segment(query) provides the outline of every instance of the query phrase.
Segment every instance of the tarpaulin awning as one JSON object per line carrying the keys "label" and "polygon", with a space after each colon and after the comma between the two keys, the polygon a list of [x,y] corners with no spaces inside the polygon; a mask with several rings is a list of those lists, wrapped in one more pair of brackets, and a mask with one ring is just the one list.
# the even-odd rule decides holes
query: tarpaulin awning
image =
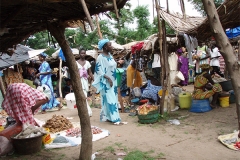
{"label": "tarpaulin awning", "polygon": [[231,39],[234,38],[238,37],[240,34],[240,26],[235,28],[229,29],[227,29],[226,32],[227,37]]}
{"label": "tarpaulin awning", "polygon": [[16,50],[14,52],[12,56],[10,56],[7,54],[2,54],[2,56],[0,58],[0,68],[4,68],[9,67],[18,63],[20,63],[30,59],[33,57],[34,57],[38,55],[46,49],[36,50],[34,50],[26,46],[20,45],[20,44],[16,46]]}

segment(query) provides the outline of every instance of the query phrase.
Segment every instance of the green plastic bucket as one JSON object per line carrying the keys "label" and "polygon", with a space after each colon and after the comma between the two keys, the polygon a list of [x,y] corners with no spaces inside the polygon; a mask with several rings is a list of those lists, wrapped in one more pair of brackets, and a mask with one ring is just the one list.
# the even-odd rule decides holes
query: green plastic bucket
{"label": "green plastic bucket", "polygon": [[120,86],[121,82],[122,72],[123,74],[124,70],[120,68],[117,68],[116,71],[117,85]]}

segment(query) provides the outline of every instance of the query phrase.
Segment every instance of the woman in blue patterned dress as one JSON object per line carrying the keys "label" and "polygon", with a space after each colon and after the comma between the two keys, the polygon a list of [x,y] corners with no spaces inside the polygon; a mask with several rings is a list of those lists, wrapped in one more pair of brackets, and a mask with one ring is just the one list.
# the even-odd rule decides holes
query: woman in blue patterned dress
{"label": "woman in blue patterned dress", "polygon": [[45,61],[45,59],[47,56],[47,54],[45,53],[41,53],[39,56],[39,60],[40,60],[42,64],[41,65],[39,68],[39,73],[35,76],[40,77],[41,84],[44,85],[44,84],[48,86],[49,87],[51,91],[51,95],[50,99],[47,104],[42,105],[42,113],[46,113],[47,108],[48,109],[51,109],[55,107],[58,107],[60,111],[60,108],[61,110],[60,103],[54,96],[53,88],[52,83],[51,74],[52,76],[51,71],[51,69],[49,63]]}
{"label": "woman in blue patterned dress", "polygon": [[100,92],[101,100],[101,107],[102,105],[100,116],[100,121],[109,121],[116,124],[120,123],[121,119],[118,110],[118,96],[116,74],[116,70],[117,64],[114,59],[110,53],[112,50],[111,41],[110,43],[108,39],[104,39],[100,41],[99,40],[98,46],[99,50],[103,50],[103,51],[98,57],[96,61],[95,71],[94,76],[94,81],[92,85],[97,89],[97,92]]}

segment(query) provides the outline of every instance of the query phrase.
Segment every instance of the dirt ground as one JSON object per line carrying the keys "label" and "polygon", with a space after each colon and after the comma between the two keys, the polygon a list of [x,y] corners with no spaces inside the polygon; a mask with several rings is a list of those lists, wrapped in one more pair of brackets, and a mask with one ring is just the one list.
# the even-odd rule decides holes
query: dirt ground
{"label": "dirt ground", "polygon": [[[174,160],[178,159],[183,160],[217,160],[221,159],[225,160],[237,160],[240,156],[240,152],[231,150],[220,143],[217,138],[220,135],[231,133],[235,130],[237,130],[237,117],[235,104],[231,104],[229,108],[218,108],[205,113],[193,113],[186,110],[179,110],[172,113],[169,118],[174,119],[185,115],[185,117],[179,119],[181,125],[173,125],[163,119],[161,121],[154,124],[139,124],[136,116],[134,117],[128,116],[128,113],[121,113],[120,115],[123,121],[129,123],[126,125],[117,126],[107,122],[100,122],[99,119],[100,109],[92,107],[93,115],[90,119],[93,126],[97,126],[101,128],[109,130],[110,134],[109,136],[103,139],[93,142],[93,153],[98,151],[101,154],[96,157],[100,159],[116,160],[119,158],[124,158],[124,156],[118,156],[114,155],[114,151],[119,153],[123,152],[127,153],[136,149],[144,152],[148,152],[157,159],[161,159]],[[53,149],[49,151],[43,149],[42,151],[36,154],[28,156],[18,156],[18,155],[2,158],[5,159],[34,159],[38,160],[55,159],[60,159],[73,160],[78,159],[80,151],[80,146],[72,147],[60,149]],[[77,115],[77,110],[64,109],[60,111],[49,112],[46,114],[39,114],[35,116],[37,119],[46,121],[46,120],[51,118],[53,114],[62,115],[66,117],[73,117],[72,122],[79,122],[79,119]],[[191,90],[191,86],[186,89]]]}

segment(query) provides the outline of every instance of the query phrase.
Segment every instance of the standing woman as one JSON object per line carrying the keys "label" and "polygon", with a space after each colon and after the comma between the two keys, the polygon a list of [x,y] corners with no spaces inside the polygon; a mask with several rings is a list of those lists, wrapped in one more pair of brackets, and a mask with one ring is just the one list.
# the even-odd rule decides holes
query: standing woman
{"label": "standing woman", "polygon": [[185,52],[180,55],[182,56],[179,56],[178,61],[178,67],[179,71],[181,71],[184,77],[184,80],[181,80],[180,83],[181,86],[187,86],[188,84],[188,77],[189,79],[188,74],[188,68],[189,70],[188,65],[188,63],[187,52]]}
{"label": "standing woman", "polygon": [[89,85],[88,81],[94,80],[93,73],[92,75],[91,69],[91,65],[86,59],[85,61],[86,51],[83,49],[79,49],[79,52],[80,58],[77,62],[77,64],[80,75],[82,86],[83,91],[86,97],[86,101],[88,110],[88,113],[91,118],[92,114],[92,111],[88,103],[87,98],[87,94],[89,90]]}
{"label": "standing woman", "polygon": [[45,61],[45,59],[47,56],[47,54],[43,52],[39,55],[39,59],[42,64],[41,65],[39,68],[39,73],[35,76],[40,77],[41,84],[44,85],[44,84],[48,86],[49,87],[51,91],[51,95],[50,99],[47,104],[42,105],[42,113],[46,113],[47,108],[48,109],[51,109],[58,106],[59,110],[63,107],[59,105],[61,104],[60,103],[54,96],[53,88],[52,84],[51,73],[51,69],[49,63]]}
{"label": "standing woman", "polygon": [[98,46],[99,50],[103,50],[103,51],[98,57],[96,61],[95,71],[94,76],[95,79],[92,85],[97,89],[97,92],[100,92],[101,100],[101,107],[102,105],[100,116],[100,121],[109,121],[115,124],[117,124],[121,122],[120,116],[118,110],[118,95],[116,75],[116,70],[117,64],[114,59],[110,53],[112,50],[111,41],[110,43],[108,39],[103,39],[98,42]]}

